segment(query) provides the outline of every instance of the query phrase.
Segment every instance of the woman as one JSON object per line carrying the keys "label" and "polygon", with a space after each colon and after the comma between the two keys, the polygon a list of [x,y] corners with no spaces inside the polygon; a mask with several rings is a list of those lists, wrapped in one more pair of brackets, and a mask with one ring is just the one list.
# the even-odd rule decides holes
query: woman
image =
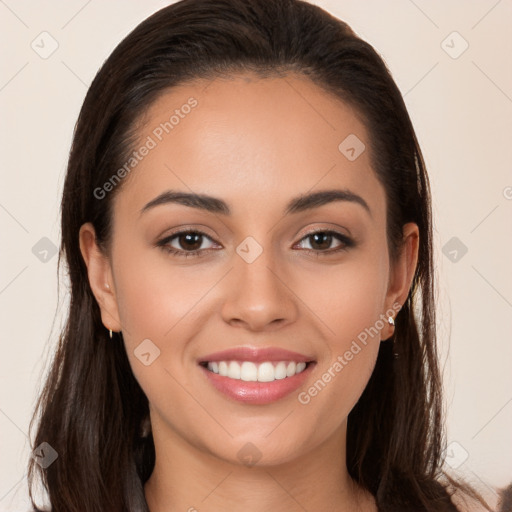
{"label": "woman", "polygon": [[70,313],[46,386],[37,407],[41,414],[34,444],[55,452],[52,463],[31,462],[30,475],[43,477],[53,511],[276,510],[446,511],[467,510],[454,495],[463,492],[478,501],[476,494],[441,471],[443,446],[441,387],[436,350],[430,193],[421,152],[401,95],[379,55],[344,23],[317,7],[297,0],[183,0],[152,15],[123,40],[104,64],[89,89],[76,126],[62,200],[62,254],[68,266],[71,285]]}

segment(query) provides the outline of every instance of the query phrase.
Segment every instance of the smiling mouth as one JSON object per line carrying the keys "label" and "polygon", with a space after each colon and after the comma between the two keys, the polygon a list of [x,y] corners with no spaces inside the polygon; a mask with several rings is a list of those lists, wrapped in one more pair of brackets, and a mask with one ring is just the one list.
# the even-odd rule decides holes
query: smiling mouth
{"label": "smiling mouth", "polygon": [[306,362],[284,361],[275,362],[267,361],[257,363],[250,361],[232,361],[227,360],[223,361],[200,362],[202,366],[211,372],[230,379],[248,382],[272,382],[276,380],[283,380],[302,373],[313,361]]}

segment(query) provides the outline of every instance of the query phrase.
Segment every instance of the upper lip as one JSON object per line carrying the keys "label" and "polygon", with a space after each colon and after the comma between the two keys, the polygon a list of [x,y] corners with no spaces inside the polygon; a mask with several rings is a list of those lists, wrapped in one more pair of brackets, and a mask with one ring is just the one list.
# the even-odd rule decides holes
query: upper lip
{"label": "upper lip", "polygon": [[256,363],[269,361],[275,362],[284,361],[307,362],[313,361],[315,359],[299,353],[276,347],[255,347],[241,346],[216,352],[203,357],[198,360],[199,363],[234,360],[243,361],[250,361]]}

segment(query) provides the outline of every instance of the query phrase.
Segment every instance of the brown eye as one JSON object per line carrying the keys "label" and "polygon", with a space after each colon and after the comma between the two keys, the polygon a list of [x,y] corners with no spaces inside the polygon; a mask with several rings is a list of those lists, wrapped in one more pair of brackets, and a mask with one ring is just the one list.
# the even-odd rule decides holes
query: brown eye
{"label": "brown eye", "polygon": [[[308,241],[310,247],[302,247],[307,251],[316,253],[319,255],[324,254],[326,255],[335,253],[342,250],[345,250],[355,245],[354,241],[346,235],[334,231],[324,230],[314,232],[310,233],[304,237],[298,245],[302,245],[304,241]],[[338,245],[331,247],[334,241],[338,241]]]}
{"label": "brown eye", "polygon": [[212,247],[204,246],[204,241],[209,240],[213,243],[212,239],[204,233],[197,231],[188,230],[172,234],[156,244],[161,248],[170,253],[180,256],[200,256],[212,249]]}
{"label": "brown eye", "polygon": [[195,232],[189,233],[183,233],[177,236],[177,240],[180,247],[186,250],[196,250],[200,248],[202,244],[202,239],[203,235]]}
{"label": "brown eye", "polygon": [[325,250],[330,248],[333,239],[332,235],[325,232],[318,232],[308,236],[311,241],[312,248],[321,250]]}

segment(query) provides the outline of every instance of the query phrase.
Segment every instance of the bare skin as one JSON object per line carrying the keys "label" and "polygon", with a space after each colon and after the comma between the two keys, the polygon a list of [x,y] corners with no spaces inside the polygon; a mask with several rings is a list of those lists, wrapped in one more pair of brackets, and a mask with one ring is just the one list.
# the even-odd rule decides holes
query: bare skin
{"label": "bare skin", "polygon": [[[315,510],[376,512],[374,498],[351,480],[345,464],[347,417],[363,391],[372,372],[381,342],[392,336],[393,326],[378,319],[407,297],[417,262],[418,228],[413,224],[404,225],[404,247],[396,261],[390,261],[386,236],[386,194],[370,165],[368,149],[352,162],[337,147],[351,133],[370,147],[365,126],[353,110],[301,76],[260,79],[247,76],[186,84],[164,94],[151,107],[140,126],[140,144],[174,111],[194,96],[198,103],[127,176],[115,198],[111,253],[103,255],[96,245],[93,225],[85,223],[80,232],[81,249],[106,328],[121,332],[133,372],[149,399],[156,454],[156,466],[144,489],[151,512],[176,511],[292,511]],[[279,347],[310,356],[316,363],[302,388],[272,403],[256,405],[232,400],[213,387],[198,366],[199,357],[236,346]],[[160,204],[140,213],[147,203],[168,189],[209,195],[227,202],[231,214],[215,213],[175,203]],[[283,213],[290,199],[322,190],[347,190],[363,199],[368,209],[358,201],[336,200],[301,212]],[[197,244],[203,255],[185,257],[171,254],[156,243],[185,228],[205,233]],[[332,370],[333,362],[347,351],[360,333],[371,326],[378,326],[378,334],[368,338],[367,344],[338,373]],[[161,355],[146,367],[133,352],[145,338],[159,348]],[[249,264],[235,250],[249,236],[263,249],[260,255]],[[308,390],[331,367],[331,381],[306,404],[300,402],[297,394]],[[249,442],[257,448],[256,464],[248,465],[238,454]],[[180,236],[166,242],[168,247],[184,252],[191,249]],[[310,231],[339,233],[347,238],[312,239]]]}

